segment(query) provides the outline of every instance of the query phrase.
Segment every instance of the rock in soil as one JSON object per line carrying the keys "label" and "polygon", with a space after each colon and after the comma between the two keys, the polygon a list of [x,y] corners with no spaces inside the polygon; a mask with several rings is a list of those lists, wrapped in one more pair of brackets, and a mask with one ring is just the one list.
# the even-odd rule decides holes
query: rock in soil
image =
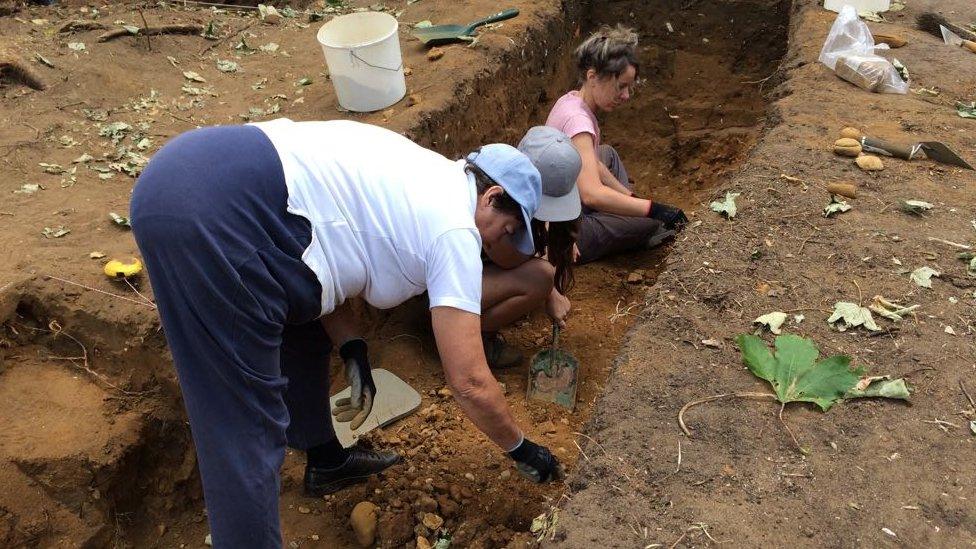
{"label": "rock in soil", "polygon": [[872,155],[862,155],[857,157],[855,161],[858,167],[865,171],[880,171],[884,169],[883,161],[879,157]]}
{"label": "rock in soil", "polygon": [[401,547],[413,538],[414,534],[413,529],[413,522],[409,513],[404,511],[384,513],[379,521],[378,532],[382,547]]}
{"label": "rock in soil", "polygon": [[418,536],[416,540],[416,549],[431,549],[432,546],[425,536]]}
{"label": "rock in soil", "polygon": [[377,515],[378,507],[370,502],[364,501],[357,504],[353,509],[350,518],[350,523],[359,544],[364,547],[371,546],[376,538],[377,528]]}
{"label": "rock in soil", "polygon": [[857,157],[862,151],[861,144],[856,139],[848,138],[841,138],[834,142],[834,153],[842,156]]}
{"label": "rock in soil", "polygon": [[430,49],[427,53],[427,57],[428,61],[435,61],[441,59],[444,55],[444,50],[437,47],[435,47]]}
{"label": "rock in soil", "polygon": [[422,519],[423,525],[432,531],[438,530],[444,523],[444,519],[438,515],[433,513],[425,513]]}
{"label": "rock in soil", "polygon": [[858,140],[862,137],[862,133],[859,129],[852,127],[846,127],[841,130],[840,135],[841,138],[846,138],[851,139]]}

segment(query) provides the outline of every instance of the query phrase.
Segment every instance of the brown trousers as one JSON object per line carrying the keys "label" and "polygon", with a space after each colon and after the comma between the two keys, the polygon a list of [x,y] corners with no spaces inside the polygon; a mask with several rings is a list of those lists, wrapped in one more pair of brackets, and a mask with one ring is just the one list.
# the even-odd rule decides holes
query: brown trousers
{"label": "brown trousers", "polygon": [[[645,217],[624,216],[600,212],[584,207],[577,244],[580,252],[579,264],[586,263],[614,254],[651,247],[657,241],[667,240],[663,236],[664,229],[660,221]],[[613,147],[604,144],[599,147],[598,157],[625,187],[633,189],[619,155]]]}

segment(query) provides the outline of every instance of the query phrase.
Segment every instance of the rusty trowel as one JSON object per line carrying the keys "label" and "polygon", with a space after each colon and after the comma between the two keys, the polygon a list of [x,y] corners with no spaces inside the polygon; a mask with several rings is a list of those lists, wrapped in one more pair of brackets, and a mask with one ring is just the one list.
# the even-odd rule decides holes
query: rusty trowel
{"label": "rusty trowel", "polygon": [[559,348],[559,325],[553,324],[552,346],[533,355],[529,368],[527,398],[556,403],[571,410],[575,407],[578,382],[579,363],[570,353]]}
{"label": "rusty trowel", "polygon": [[908,160],[924,157],[940,163],[961,167],[966,169],[973,170],[972,166],[943,143],[934,141],[927,141],[906,145],[892,144],[876,138],[864,136],[861,139],[862,151]]}

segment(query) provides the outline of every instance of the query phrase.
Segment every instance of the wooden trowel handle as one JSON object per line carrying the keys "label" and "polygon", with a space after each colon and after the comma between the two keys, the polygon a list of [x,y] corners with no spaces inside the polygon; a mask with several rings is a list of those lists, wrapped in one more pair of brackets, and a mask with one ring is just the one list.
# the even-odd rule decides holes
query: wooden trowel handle
{"label": "wooden trowel handle", "polygon": [[865,136],[861,138],[862,151],[866,152],[875,153],[911,161],[915,147],[902,145],[893,144],[882,140]]}
{"label": "wooden trowel handle", "polygon": [[976,42],[968,40],[962,40],[962,42],[961,46],[971,52],[976,53]]}

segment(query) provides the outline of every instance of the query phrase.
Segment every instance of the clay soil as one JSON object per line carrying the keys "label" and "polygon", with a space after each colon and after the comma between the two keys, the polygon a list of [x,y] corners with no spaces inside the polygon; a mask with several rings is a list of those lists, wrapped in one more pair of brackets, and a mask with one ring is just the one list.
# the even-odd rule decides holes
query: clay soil
{"label": "clay soil", "polygon": [[[957,381],[972,375],[972,288],[954,251],[925,237],[972,242],[973,175],[923,162],[891,163],[879,176],[866,176],[828,151],[840,127],[853,124],[888,138],[936,137],[963,153],[974,150],[973,127],[948,108],[955,99],[973,98],[976,81],[963,79],[973,60],[908,27],[923,1],[875,28],[903,32],[912,43],[896,53],[911,68],[915,87],[939,87],[938,97],[872,95],[842,83],[814,61],[833,16],[806,2],[640,2],[515,1],[521,16],[485,33],[474,46],[452,45],[433,63],[403,28],[414,22],[493,12],[496,2],[387,2],[399,18],[410,98],[383,112],[360,116],[338,111],[306,14],[271,27],[242,12],[131,4],[24,9],[0,20],[1,51],[21,58],[49,84],[47,91],[31,91],[7,75],[0,83],[0,193],[0,311],[5,322],[0,380],[0,546],[200,546],[209,530],[179,392],[155,313],[137,293],[153,298],[147,281],[130,288],[102,278],[103,260],[138,253],[129,232],[112,224],[107,212],[125,214],[133,179],[123,173],[104,180],[91,168],[121,145],[148,157],[171,136],[196,126],[287,116],[297,120],[347,117],[385,125],[453,157],[488,140],[514,142],[573,82],[565,53],[592,24],[620,21],[640,29],[643,83],[630,103],[603,119],[604,139],[618,148],[640,193],[683,206],[695,222],[671,248],[619,257],[580,268],[566,344],[584,366],[577,413],[525,402],[525,370],[498,373],[516,417],[533,437],[549,445],[573,472],[569,483],[540,487],[525,482],[463,416],[445,389],[423,302],[416,300],[390,312],[364,311],[374,364],[396,372],[424,395],[420,413],[372,434],[366,443],[402,452],[406,461],[380,478],[321,501],[301,496],[301,453],[287,456],[280,512],[286,544],[293,547],[351,546],[348,512],[364,499],[380,505],[379,545],[403,546],[431,533],[419,521],[422,512],[438,512],[457,547],[524,545],[533,516],[559,509],[555,541],[572,546],[704,546],[728,540],[740,545],[961,545],[973,542],[972,446]],[[770,310],[802,310],[808,319],[789,330],[816,338],[825,353],[847,352],[873,372],[905,376],[915,389],[912,407],[890,402],[851,402],[824,414],[797,405],[785,416],[811,453],[798,455],[767,403],[717,403],[688,414],[694,437],[681,435],[674,416],[685,401],[729,390],[760,390],[739,362],[732,338]],[[823,321],[834,300],[857,300],[860,293],[923,303],[923,314],[876,337],[829,331]],[[219,42],[191,36],[130,37],[98,44],[99,31],[57,32],[70,19],[142,25],[136,7],[155,23],[216,21]],[[852,180],[861,188],[853,211],[834,220],[819,217],[827,198],[821,186],[832,180]],[[539,313],[504,333],[528,355],[547,344],[548,321]],[[727,188],[740,191],[741,215],[725,222],[702,206]],[[944,272],[929,291],[914,289],[890,258],[912,268],[926,263]],[[900,198],[922,198],[938,205],[926,218],[908,218],[893,205]],[[133,126],[118,144],[99,134],[99,127],[118,120]],[[74,174],[44,174],[40,162],[78,168]],[[236,60],[239,73],[218,72],[217,59]],[[60,238],[44,238],[43,228],[71,229]],[[13,193],[29,182],[44,186],[33,194]],[[187,82],[182,71],[197,71],[207,82]],[[189,95],[184,85],[212,90],[215,94]],[[720,350],[701,345],[709,338],[723,341]],[[68,49],[69,42],[85,42],[84,52]],[[72,165],[85,152],[96,160]],[[344,384],[335,363],[336,389]]]}

